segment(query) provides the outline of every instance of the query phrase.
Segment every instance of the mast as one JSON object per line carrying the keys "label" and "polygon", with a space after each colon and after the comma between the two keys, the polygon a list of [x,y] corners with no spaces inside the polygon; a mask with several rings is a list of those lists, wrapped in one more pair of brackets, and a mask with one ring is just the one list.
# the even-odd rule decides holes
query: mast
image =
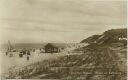
{"label": "mast", "polygon": [[8,47],[7,51],[10,52],[13,48],[9,40],[8,41]]}

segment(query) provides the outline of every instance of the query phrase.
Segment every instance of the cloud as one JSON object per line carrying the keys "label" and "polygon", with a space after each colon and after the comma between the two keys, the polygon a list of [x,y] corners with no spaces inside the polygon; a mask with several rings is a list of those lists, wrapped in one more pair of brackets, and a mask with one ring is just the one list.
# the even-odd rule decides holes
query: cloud
{"label": "cloud", "polygon": [[[117,28],[126,26],[126,10],[127,6],[125,1],[95,1],[75,0],[16,0],[12,1],[6,0],[1,0],[0,3],[0,25],[1,31],[6,34],[1,35],[5,37],[2,39],[8,39],[6,38],[16,39],[19,41],[23,41],[20,39],[25,39],[29,36],[30,37],[31,35],[31,38],[27,38],[28,39],[35,41],[36,41],[36,38],[40,40],[49,41],[50,41],[51,37],[50,37],[51,35],[54,41],[56,40],[64,42],[65,41],[73,42],[77,42],[85,37],[85,38],[89,36],[90,35],[99,33],[111,28]],[[18,35],[22,35],[24,37],[22,38],[18,37]],[[14,34],[13,38],[11,38],[12,34]],[[65,35],[64,38],[61,36]],[[40,37],[41,35],[45,37]],[[61,38],[63,40],[58,40]],[[74,38],[74,40],[70,39]],[[24,35],[27,34],[29,35]]]}

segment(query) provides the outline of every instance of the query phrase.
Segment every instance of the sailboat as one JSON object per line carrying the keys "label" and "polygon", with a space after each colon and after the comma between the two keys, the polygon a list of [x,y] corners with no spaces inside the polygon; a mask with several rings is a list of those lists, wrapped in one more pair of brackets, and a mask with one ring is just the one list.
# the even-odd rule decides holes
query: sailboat
{"label": "sailboat", "polygon": [[10,42],[11,41],[8,41],[7,48],[6,56],[7,55],[9,54],[11,58],[13,55],[14,54],[10,52],[16,52],[16,51],[12,46]]}
{"label": "sailboat", "polygon": [[8,41],[8,43],[7,47],[8,45],[7,52],[11,52],[13,48],[11,45],[10,41]]}
{"label": "sailboat", "polygon": [[16,51],[11,44],[9,40],[8,42],[8,46],[7,44],[8,48],[7,46],[7,52],[16,52]]}

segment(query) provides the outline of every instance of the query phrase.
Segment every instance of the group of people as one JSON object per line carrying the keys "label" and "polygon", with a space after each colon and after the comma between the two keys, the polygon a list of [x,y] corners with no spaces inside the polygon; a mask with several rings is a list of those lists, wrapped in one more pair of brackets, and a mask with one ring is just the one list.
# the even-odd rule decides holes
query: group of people
{"label": "group of people", "polygon": [[29,50],[23,50],[19,53],[19,57],[23,57],[23,55],[27,55],[27,60],[29,60],[29,55],[31,55]]}
{"label": "group of people", "polygon": [[[19,52],[19,57],[22,58],[25,54],[27,56],[27,60],[29,60],[29,56],[31,55],[30,52],[30,50],[23,50]],[[14,53],[12,52],[7,51],[5,54],[6,56],[13,57]]]}
{"label": "group of people", "polygon": [[[23,56],[27,56],[27,60],[31,59],[30,58],[31,52],[35,52],[37,50],[33,49],[23,49],[20,51],[18,51],[18,55],[21,59]],[[10,51],[8,51],[4,54],[7,56],[8,54],[9,57],[13,57],[14,56],[14,52]],[[39,49],[42,54],[42,49],[41,48]]]}
{"label": "group of people", "polygon": [[13,57],[13,54],[8,52],[6,52],[6,56],[9,55],[9,57]]}

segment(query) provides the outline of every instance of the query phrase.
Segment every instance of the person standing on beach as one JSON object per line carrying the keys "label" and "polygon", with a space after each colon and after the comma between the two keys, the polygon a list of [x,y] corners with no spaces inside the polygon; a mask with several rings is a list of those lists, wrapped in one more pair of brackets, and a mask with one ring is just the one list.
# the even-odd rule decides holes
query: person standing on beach
{"label": "person standing on beach", "polygon": [[30,51],[28,49],[27,54],[28,55],[30,55]]}
{"label": "person standing on beach", "polygon": [[8,55],[8,52],[6,52],[6,55]]}
{"label": "person standing on beach", "polygon": [[29,56],[27,56],[27,60],[29,60]]}

